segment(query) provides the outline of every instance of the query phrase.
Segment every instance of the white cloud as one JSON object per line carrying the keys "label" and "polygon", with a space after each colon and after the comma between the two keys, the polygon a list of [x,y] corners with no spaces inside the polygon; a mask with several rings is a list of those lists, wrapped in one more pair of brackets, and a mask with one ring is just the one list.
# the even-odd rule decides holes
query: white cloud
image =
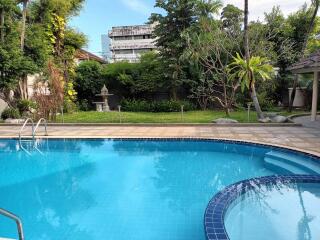
{"label": "white cloud", "polygon": [[142,0],[122,0],[122,3],[127,7],[134,11],[138,12],[144,15],[151,15],[149,14],[153,11],[152,10],[148,4],[147,4]]}
{"label": "white cloud", "polygon": [[[249,12],[250,20],[254,20],[258,19],[263,20],[265,11],[266,12],[270,12],[271,11],[273,6],[275,6],[279,5],[282,11],[285,15],[287,15],[298,10],[303,4],[307,2],[309,5],[311,1],[312,0],[249,0]],[[223,0],[224,4],[232,4],[242,9],[244,8],[244,0]]]}

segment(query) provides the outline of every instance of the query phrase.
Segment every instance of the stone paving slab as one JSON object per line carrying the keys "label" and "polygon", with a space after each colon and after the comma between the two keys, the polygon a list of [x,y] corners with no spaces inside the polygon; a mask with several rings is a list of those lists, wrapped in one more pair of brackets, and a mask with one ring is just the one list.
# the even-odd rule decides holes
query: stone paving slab
{"label": "stone paving slab", "polygon": [[313,128],[320,129],[320,115],[317,115],[317,117],[316,121],[311,122],[311,117],[309,116],[302,116],[293,118],[293,121],[296,123],[302,124],[303,126]]}
{"label": "stone paving slab", "polygon": [[[122,137],[139,138],[188,138],[192,137],[197,138],[211,138],[237,140],[270,144],[291,148],[315,154],[320,156],[320,129],[301,127],[245,127],[195,126],[76,126],[48,126],[49,138],[118,138]],[[0,138],[17,138],[21,126],[10,126],[0,125]],[[31,135],[31,128],[27,127],[23,134],[26,135]],[[39,138],[44,135],[43,129],[40,126],[38,134]]]}

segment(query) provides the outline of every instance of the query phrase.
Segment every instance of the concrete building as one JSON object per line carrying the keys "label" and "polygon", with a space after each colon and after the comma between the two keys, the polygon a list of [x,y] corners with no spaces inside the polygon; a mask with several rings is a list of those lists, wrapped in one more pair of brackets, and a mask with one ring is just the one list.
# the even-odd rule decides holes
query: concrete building
{"label": "concrete building", "polygon": [[136,25],[134,26],[125,26],[113,27],[111,31],[109,31],[109,35],[111,42],[110,49],[112,53],[112,58],[113,62],[124,61],[135,62],[139,61],[141,54],[156,49],[155,43],[152,37],[152,33],[154,29],[154,25]]}
{"label": "concrete building", "polygon": [[111,42],[109,37],[108,34],[104,34],[102,35],[101,36],[101,41],[102,57],[108,62],[110,62],[112,59],[112,54],[110,50],[110,48]]}

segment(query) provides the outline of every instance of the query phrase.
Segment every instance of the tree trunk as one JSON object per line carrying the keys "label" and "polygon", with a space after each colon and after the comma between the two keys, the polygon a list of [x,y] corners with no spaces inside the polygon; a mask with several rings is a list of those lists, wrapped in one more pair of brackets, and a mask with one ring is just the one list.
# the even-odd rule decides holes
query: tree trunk
{"label": "tree trunk", "polygon": [[249,14],[248,7],[248,0],[245,0],[244,18],[244,42],[245,58],[248,66],[249,66],[250,56],[249,45],[248,28],[248,18]]}
{"label": "tree trunk", "polygon": [[258,118],[259,119],[264,119],[264,115],[261,109],[257,96],[256,91],[254,85],[251,90],[251,97],[254,104],[255,108]]}
{"label": "tree trunk", "polygon": [[289,107],[288,111],[291,112],[292,112],[293,108],[293,105],[296,93],[296,89],[298,85],[298,74],[295,74],[294,79],[292,92],[291,92],[289,100]]}
{"label": "tree trunk", "polygon": [[[318,11],[319,10],[320,0],[314,0],[314,4],[315,4],[314,8],[315,8],[310,22],[309,27],[304,38],[304,40],[301,51],[301,55],[302,59],[305,55],[305,52],[306,50],[309,37],[315,25],[315,23]],[[290,96],[289,103],[289,112],[292,112],[293,108],[293,104],[295,97],[296,93],[296,89],[298,85],[298,75],[296,75],[294,79],[293,88],[292,92]]]}
{"label": "tree trunk", "polygon": [[[21,51],[24,52],[25,44],[25,39],[26,25],[27,9],[27,5],[29,0],[24,0],[23,3],[22,18],[21,35],[20,37]],[[24,74],[19,82],[19,86],[20,94],[21,99],[28,99],[28,91],[27,87],[28,83],[27,84],[28,79],[27,75]]]}
{"label": "tree trunk", "polygon": [[0,29],[1,27],[0,32],[1,37],[0,38],[2,43],[4,43],[5,27],[4,29],[5,18],[5,14],[4,9],[3,7],[0,11]]}
{"label": "tree trunk", "polygon": [[314,28],[317,15],[319,8],[320,0],[313,0],[314,5],[314,9],[310,22],[309,26],[306,33],[302,47],[302,51],[301,52],[303,58],[305,55],[305,50],[306,50],[309,37],[312,32]]}
{"label": "tree trunk", "polygon": [[24,51],[25,41],[26,22],[27,12],[27,8],[28,0],[24,0],[23,3],[22,18],[21,35],[21,39],[20,37],[21,43],[21,50]]}
{"label": "tree trunk", "polygon": [[[249,65],[251,57],[250,57],[249,38],[248,33],[249,35],[248,28],[248,18],[249,14],[248,5],[248,0],[245,0],[244,19],[244,40],[245,58],[247,63],[247,67],[249,70]],[[254,103],[258,118],[261,119],[265,118],[264,117],[263,113],[260,106],[257,96],[255,88],[253,74],[251,73],[249,73],[249,78],[250,82],[249,87],[250,85],[250,93],[252,100]]]}
{"label": "tree trunk", "polygon": [[226,118],[227,116],[229,119],[230,115],[230,109],[228,105],[225,107]]}
{"label": "tree trunk", "polygon": [[177,90],[175,86],[173,86],[171,90],[172,99],[176,101],[177,99]]}

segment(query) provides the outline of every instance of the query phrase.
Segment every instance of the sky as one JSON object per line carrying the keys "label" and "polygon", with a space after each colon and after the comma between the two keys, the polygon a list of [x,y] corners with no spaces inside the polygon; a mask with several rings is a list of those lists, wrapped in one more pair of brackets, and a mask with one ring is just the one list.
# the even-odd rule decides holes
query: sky
{"label": "sky", "polygon": [[[160,10],[153,7],[155,0],[86,0],[84,7],[78,16],[72,19],[69,25],[77,29],[87,35],[88,39],[88,45],[86,49],[97,55],[101,55],[101,35],[106,33],[114,26],[133,25],[146,23],[149,17],[152,12],[159,12]],[[280,5],[283,13],[287,15],[299,9],[306,1],[306,0],[249,0],[249,12],[251,20],[259,19],[263,19],[264,12],[268,12],[276,5]],[[243,0],[223,0],[224,5],[229,4],[229,3],[235,5],[240,8],[243,8]],[[312,0],[307,0],[308,3]]]}

